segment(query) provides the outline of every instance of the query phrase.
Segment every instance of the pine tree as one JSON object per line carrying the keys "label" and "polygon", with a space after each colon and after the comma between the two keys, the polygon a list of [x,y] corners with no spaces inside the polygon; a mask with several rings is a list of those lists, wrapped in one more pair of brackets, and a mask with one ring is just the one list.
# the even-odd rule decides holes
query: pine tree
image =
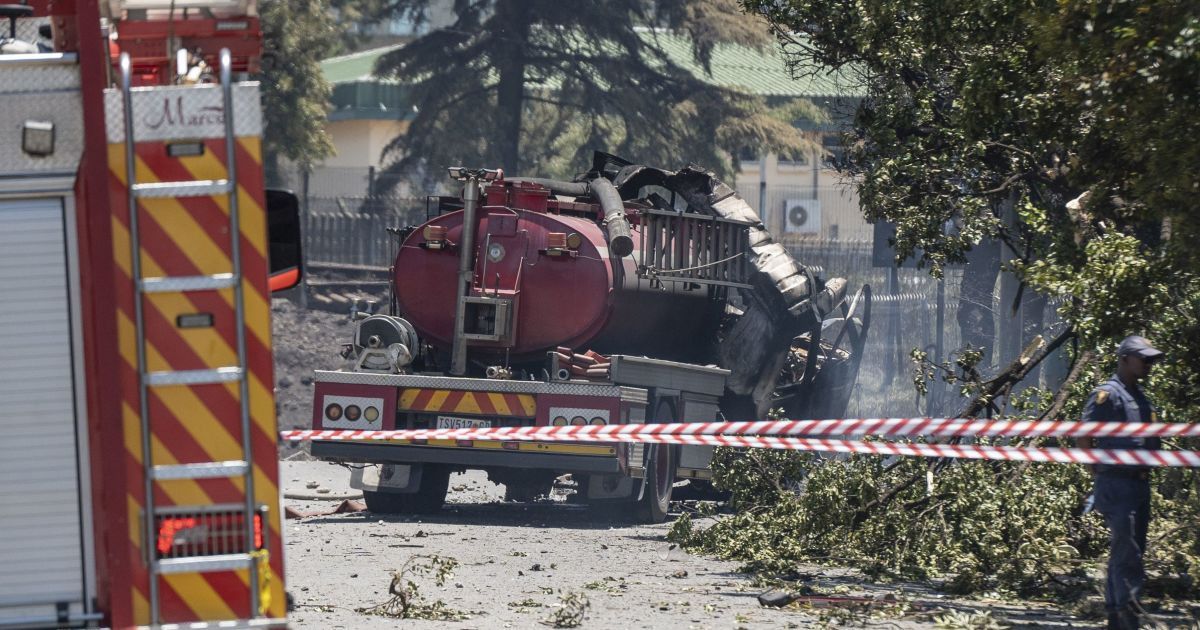
{"label": "pine tree", "polygon": [[[431,32],[380,58],[377,75],[409,84],[416,114],[407,132],[394,140],[386,151],[388,180],[424,173],[436,181],[448,165],[502,166],[508,173],[568,176],[587,162],[592,150],[604,149],[641,162],[669,165],[696,162],[728,176],[735,169],[737,152],[742,147],[784,152],[813,150],[813,145],[783,116],[770,109],[760,97],[716,87],[671,61],[658,40],[668,32],[690,38],[696,62],[707,68],[715,46],[728,42],[765,49],[772,44],[763,21],[741,13],[733,0],[690,2],[683,0],[577,0],[488,0],[454,3],[454,24]],[[398,0],[387,5],[392,14],[421,21],[430,7],[430,0]],[[805,114],[815,117],[820,113],[809,107]]]}

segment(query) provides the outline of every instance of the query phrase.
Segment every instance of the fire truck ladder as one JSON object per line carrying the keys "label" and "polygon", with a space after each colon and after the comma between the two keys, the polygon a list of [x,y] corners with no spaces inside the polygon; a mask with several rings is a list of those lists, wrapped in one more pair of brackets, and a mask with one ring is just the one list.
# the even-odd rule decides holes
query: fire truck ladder
{"label": "fire truck ladder", "polygon": [[[149,601],[151,626],[160,625],[159,576],[171,574],[246,570],[249,574],[250,617],[260,615],[258,563],[256,557],[254,470],[251,453],[251,427],[248,384],[237,177],[230,50],[220,50],[220,81],[222,90],[227,174],[226,179],[143,183],[136,182],[136,148],[130,56],[123,52],[119,60],[122,84],[131,260],[131,272],[135,287],[135,326],[144,480],[144,545],[149,571]],[[232,272],[207,275],[148,278],[142,277],[138,212],[138,199],[199,197],[224,195],[228,198]],[[165,465],[155,465],[152,459],[152,430],[149,414],[148,392],[153,388],[238,382],[239,386],[242,456],[241,460]],[[222,290],[233,289],[237,364],[204,369],[148,372],[143,299],[150,294]],[[229,527],[234,523],[244,528],[240,535],[225,537],[224,543],[195,549],[195,555],[159,559],[155,545],[159,517],[186,514],[203,518],[218,508],[224,514],[240,512],[240,519],[225,522]],[[156,481],[237,478],[244,479],[245,504],[233,506],[199,506],[155,509],[154,490]],[[265,518],[260,526],[265,529]]]}

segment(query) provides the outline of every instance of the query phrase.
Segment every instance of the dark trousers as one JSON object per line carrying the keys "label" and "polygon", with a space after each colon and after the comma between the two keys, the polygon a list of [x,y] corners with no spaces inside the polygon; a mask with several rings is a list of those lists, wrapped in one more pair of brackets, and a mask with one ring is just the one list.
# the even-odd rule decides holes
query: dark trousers
{"label": "dark trousers", "polygon": [[1110,550],[1105,591],[1106,609],[1111,613],[1127,611],[1140,595],[1145,579],[1143,556],[1146,546],[1148,524],[1150,519],[1150,488],[1149,481],[1133,474],[1109,473],[1102,472],[1096,475],[1095,488],[1095,507],[1104,517],[1110,532]]}

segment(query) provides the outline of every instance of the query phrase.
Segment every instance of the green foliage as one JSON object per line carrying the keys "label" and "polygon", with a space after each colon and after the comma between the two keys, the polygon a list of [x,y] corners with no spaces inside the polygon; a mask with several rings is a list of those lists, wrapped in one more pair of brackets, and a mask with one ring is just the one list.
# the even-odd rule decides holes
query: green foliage
{"label": "green foliage", "polygon": [[586,613],[590,607],[590,602],[584,593],[578,592],[568,592],[561,595],[553,613],[541,622],[545,625],[556,628],[575,628],[581,626],[586,617]]}
{"label": "green foliage", "polygon": [[968,613],[957,611],[950,611],[934,617],[935,627],[939,630],[1000,630],[1007,627],[993,618],[990,611],[981,613]]}
{"label": "green foliage", "polygon": [[341,34],[337,22],[331,18],[329,3],[325,0],[266,0],[259,5],[264,42],[263,71],[261,75],[264,116],[263,151],[269,181],[278,174],[281,158],[295,163],[303,170],[309,170],[315,163],[332,154],[333,146],[324,131],[331,89],[320,71],[319,61],[335,51]]}
{"label": "green foliage", "polygon": [[[1095,0],[958,0],[918,4],[875,0],[851,2],[744,0],[743,7],[769,20],[798,71],[824,66],[857,71],[868,91],[847,134],[845,169],[855,177],[866,216],[897,222],[897,250],[906,257],[918,252],[937,274],[946,262],[963,260],[965,252],[983,237],[999,238],[1016,258],[1012,268],[1032,290],[1065,300],[1062,315],[1079,336],[1078,350],[1111,354],[1111,342],[1133,332],[1170,332],[1152,321],[1162,310],[1189,309],[1200,264],[1194,247],[1200,207],[1197,136],[1200,122],[1200,5],[1169,0],[1146,0],[1114,3]],[[1188,356],[1196,355],[1200,341],[1194,335],[1185,345]],[[1185,380],[1192,383],[1200,363],[1190,362]]]}
{"label": "green foliage", "polygon": [[[1115,369],[1114,342],[1130,333],[1143,333],[1168,352],[1146,387],[1167,420],[1194,421],[1200,411],[1194,396],[1200,381],[1200,258],[1195,247],[1200,207],[1197,143],[1200,103],[1200,4],[1167,0],[954,0],[903,4],[888,0],[742,0],[746,10],[768,19],[797,73],[824,67],[857,72],[867,92],[846,135],[845,170],[854,177],[866,216],[897,223],[897,249],[903,258],[918,253],[935,275],[985,237],[998,239],[1014,258],[1011,268],[1029,289],[1056,300],[1073,336],[1069,347],[1078,364],[1059,415],[1076,418],[1088,393]],[[874,457],[832,461],[796,454],[726,455],[719,460],[718,480],[733,491],[740,513],[698,533],[682,520],[673,533],[682,541],[772,571],[801,560],[836,558],[880,572],[912,577],[948,575],[954,588],[1049,593],[1058,577],[1100,557],[1105,530],[1097,518],[1078,514],[1091,480],[1078,467],[965,462],[933,466],[917,459],[887,463]],[[1161,576],[1196,575],[1197,472],[1157,471],[1150,563]],[[978,395],[980,355],[970,348],[940,366],[923,353],[913,353],[918,391],[933,377],[957,384],[964,396]],[[1037,416],[1057,404],[1054,393],[1030,387],[1005,403],[1022,414]],[[932,489],[924,480],[935,469]]]}
{"label": "green foliage", "polygon": [[415,580],[416,576],[432,577],[435,586],[443,586],[451,578],[458,563],[457,559],[431,555],[414,555],[407,560],[398,571],[394,572],[389,587],[390,599],[375,606],[357,609],[361,613],[407,619],[422,619],[452,621],[466,620],[470,618],[468,613],[451,608],[442,600],[428,601],[421,595],[419,585]]}
{"label": "green foliage", "polygon": [[[986,590],[1045,597],[1063,593],[1083,571],[1107,552],[1107,532],[1097,514],[1082,514],[1082,507],[1091,485],[1090,474],[1080,466],[997,462],[955,462],[932,473],[927,461],[911,457],[889,461],[879,457],[853,456],[847,459],[828,459],[812,454],[720,449],[714,468],[718,487],[730,490],[738,512],[700,530],[688,515],[676,520],[668,537],[686,547],[745,563],[746,570],[784,574],[803,562],[837,563],[861,567],[873,576],[915,579],[946,578],[945,588],[959,593]],[[1158,472],[1148,565],[1158,576],[1195,575],[1198,559],[1196,514],[1200,476],[1194,471],[1175,470]],[[1200,588],[1176,579],[1174,597],[1197,596]]]}
{"label": "green foliage", "polygon": [[[391,143],[385,153],[391,164],[382,183],[409,177],[441,178],[443,166],[462,163],[504,167],[509,173],[564,177],[573,175],[595,149],[606,149],[636,161],[654,164],[700,163],[728,176],[735,170],[737,151],[745,146],[785,152],[812,151],[818,147],[757,97],[712,86],[670,59],[655,33],[641,29],[660,26],[691,38],[695,60],[707,67],[714,47],[726,41],[763,48],[771,43],[762,21],[742,14],[732,0],[583,1],[579,2],[491,0],[454,4],[454,24],[421,37],[380,59],[377,74],[410,84],[416,114],[407,132]],[[421,19],[429,8],[426,0],[391,2],[392,13]]]}

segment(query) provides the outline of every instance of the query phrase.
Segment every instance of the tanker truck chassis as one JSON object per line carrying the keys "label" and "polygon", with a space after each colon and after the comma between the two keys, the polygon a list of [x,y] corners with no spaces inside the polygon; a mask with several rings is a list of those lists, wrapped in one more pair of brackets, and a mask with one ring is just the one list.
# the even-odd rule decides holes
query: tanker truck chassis
{"label": "tanker truck chassis", "polygon": [[[394,375],[316,371],[315,385],[322,428],[435,429],[546,425],[674,422],[684,418],[715,419],[728,370],[636,357],[612,356],[612,383],[524,381],[417,375]],[[337,441],[313,442],[312,454],[327,460],[384,465],[354,469],[353,485],[362,490],[372,511],[421,513],[441,508],[451,470],[485,469],[492,480],[507,484],[509,498],[527,499],[548,491],[556,475],[570,472],[579,484],[579,498],[625,503],[639,520],[660,521],[664,519],[676,477],[707,479],[711,447],[481,440],[401,440],[373,443]],[[346,420],[346,408],[357,405],[362,411],[357,421]],[[341,415],[340,421],[330,421],[328,415]],[[395,424],[380,420],[396,417]]]}
{"label": "tanker truck chassis", "polygon": [[[766,231],[754,210],[711,174],[691,165],[675,172],[632,164],[609,154],[597,153],[589,172],[572,182],[525,178],[505,179],[501,171],[450,168],[451,176],[464,184],[462,196],[435,198],[438,212],[425,225],[403,229],[392,277],[392,313],[359,319],[352,342],[344,345],[342,370],[314,372],[313,428],[328,430],[437,429],[690,422],[760,418],[773,409],[795,418],[843,414],[856,377],[870,318],[870,287],[847,296],[845,280],[817,278]],[[433,439],[374,441],[313,441],[313,456],[352,465],[352,485],[363,490],[369,510],[381,513],[420,513],[441,509],[451,472],[478,468],[507,488],[507,498],[521,500],[549,492],[557,476],[569,472],[577,483],[576,500],[609,505],[644,523],[664,521],[676,479],[709,480],[712,447],[653,444]]]}

